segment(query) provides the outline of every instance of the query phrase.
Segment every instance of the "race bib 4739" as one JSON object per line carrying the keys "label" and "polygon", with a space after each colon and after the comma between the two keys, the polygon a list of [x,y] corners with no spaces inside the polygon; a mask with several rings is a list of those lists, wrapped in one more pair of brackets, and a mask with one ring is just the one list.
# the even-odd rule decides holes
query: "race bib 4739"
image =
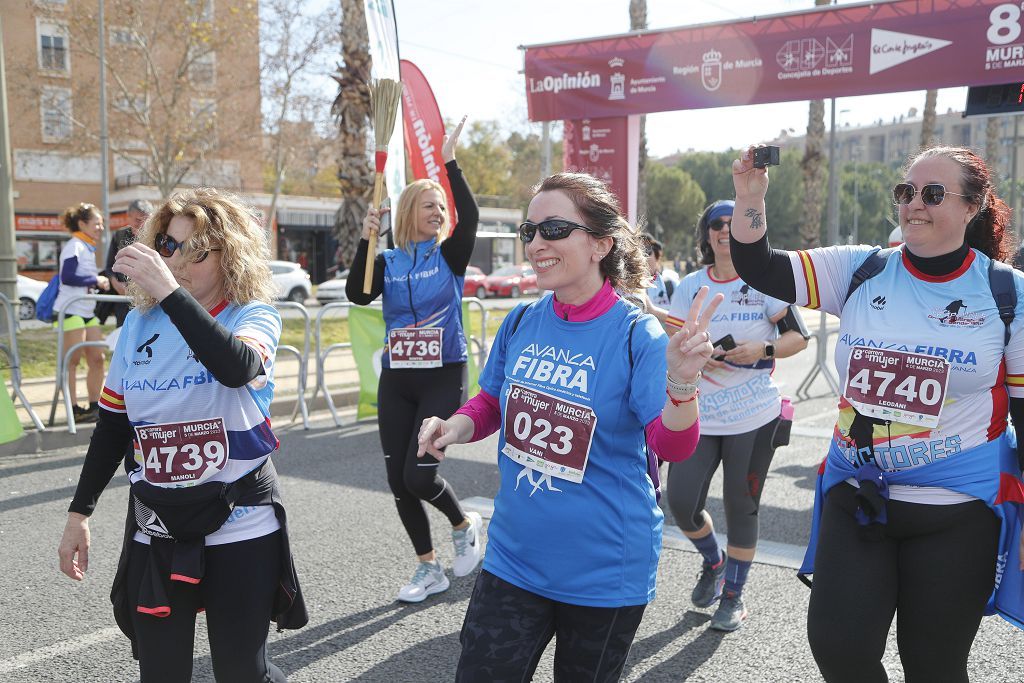
{"label": "race bib 4739", "polygon": [[145,480],[155,484],[169,484],[188,486],[200,483],[222,470],[228,460],[228,440],[223,418],[219,418],[139,426],[135,430],[141,454]]}

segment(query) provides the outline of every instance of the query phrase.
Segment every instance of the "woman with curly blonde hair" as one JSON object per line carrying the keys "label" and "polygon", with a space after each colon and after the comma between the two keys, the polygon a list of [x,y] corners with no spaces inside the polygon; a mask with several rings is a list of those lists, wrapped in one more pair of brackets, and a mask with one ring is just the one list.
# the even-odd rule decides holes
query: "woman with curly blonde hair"
{"label": "woman with curly blonde hair", "polygon": [[190,681],[196,612],[206,610],[214,675],[220,681],[284,681],[284,674],[266,659],[266,638],[271,618],[282,628],[300,628],[307,620],[289,549],[286,520],[270,455],[279,445],[269,421],[274,359],[281,331],[281,318],[270,304],[272,294],[266,234],[252,210],[230,195],[206,188],[177,193],[149,218],[138,241],[117,252],[113,271],[128,276],[135,305],[122,328],[101,395],[99,421],[87,453],[58,552],[62,572],[80,581],[88,568],[89,516],[127,449],[134,444],[133,457],[124,461],[131,488],[125,540],[111,596],[117,623],[132,642],[143,681]]}

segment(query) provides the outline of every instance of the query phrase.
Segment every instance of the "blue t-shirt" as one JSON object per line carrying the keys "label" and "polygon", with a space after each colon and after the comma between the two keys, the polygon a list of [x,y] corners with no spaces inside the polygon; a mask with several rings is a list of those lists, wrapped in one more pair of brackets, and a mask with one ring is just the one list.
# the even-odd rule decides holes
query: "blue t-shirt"
{"label": "blue t-shirt", "polygon": [[[399,328],[420,327],[443,329],[441,354],[443,363],[465,362],[467,358],[465,335],[463,329],[461,303],[465,276],[454,274],[443,256],[438,242],[431,239],[410,244],[408,250],[390,249],[383,252],[385,267],[383,291],[383,315],[387,331]],[[382,367],[390,368],[387,339],[385,335],[385,350],[382,360]]]}
{"label": "blue t-shirt", "polygon": [[[554,315],[550,293],[525,310],[513,335],[512,328],[519,309],[505,317],[480,380],[481,389],[498,398],[502,413],[498,461],[501,481],[488,534],[489,542],[483,568],[514,585],[550,599],[582,606],[611,607],[645,604],[654,598],[663,519],[648,472],[644,426],[659,415],[665,402],[664,384],[667,337],[655,318],[620,300],[605,314],[587,322],[567,322]],[[597,418],[583,480],[577,483],[531,469],[505,455],[505,422],[512,383],[595,412]],[[626,342],[632,320],[638,317],[630,344]],[[634,364],[628,359],[631,345]]]}

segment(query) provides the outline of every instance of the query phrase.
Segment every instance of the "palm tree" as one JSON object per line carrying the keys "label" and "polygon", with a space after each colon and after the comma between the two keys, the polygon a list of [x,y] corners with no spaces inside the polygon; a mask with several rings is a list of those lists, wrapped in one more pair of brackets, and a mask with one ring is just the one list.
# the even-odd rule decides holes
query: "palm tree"
{"label": "palm tree", "polygon": [[[647,200],[646,195],[647,175],[646,170],[648,157],[645,130],[646,117],[641,115],[639,126],[639,148],[637,202],[637,219],[646,218],[647,210]],[[647,0],[630,0],[629,12],[630,16],[630,31],[647,30]]]}
{"label": "palm tree", "polygon": [[341,261],[348,265],[352,263],[360,237],[362,221],[371,198],[374,181],[374,170],[368,154],[369,122],[371,117],[369,83],[371,75],[371,61],[363,0],[341,0],[342,22],[341,33],[343,62],[333,76],[339,87],[339,92],[332,106],[332,112],[338,124],[340,154],[337,175],[343,200],[336,216],[335,227]]}
{"label": "palm tree", "polygon": [[[809,115],[804,155],[801,164],[804,188],[800,227],[800,234],[803,248],[810,249],[820,245],[820,227],[826,199],[824,189],[824,135],[825,131],[824,118],[824,100],[809,101]],[[831,4],[830,0],[815,0],[815,6],[821,6]]]}
{"label": "palm tree", "polygon": [[937,90],[926,90],[926,97],[924,109],[922,116],[922,124],[920,146],[922,150],[934,144],[936,116]]}

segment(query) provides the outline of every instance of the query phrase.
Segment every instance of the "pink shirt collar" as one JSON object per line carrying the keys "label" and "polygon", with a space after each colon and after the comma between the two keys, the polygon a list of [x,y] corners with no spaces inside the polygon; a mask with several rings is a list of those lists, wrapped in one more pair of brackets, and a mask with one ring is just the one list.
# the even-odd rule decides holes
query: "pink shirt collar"
{"label": "pink shirt collar", "polygon": [[583,304],[576,306],[559,302],[556,297],[552,295],[553,311],[560,319],[571,322],[584,322],[594,319],[607,312],[621,298],[611,285],[609,280],[605,279],[603,286],[590,300]]}

